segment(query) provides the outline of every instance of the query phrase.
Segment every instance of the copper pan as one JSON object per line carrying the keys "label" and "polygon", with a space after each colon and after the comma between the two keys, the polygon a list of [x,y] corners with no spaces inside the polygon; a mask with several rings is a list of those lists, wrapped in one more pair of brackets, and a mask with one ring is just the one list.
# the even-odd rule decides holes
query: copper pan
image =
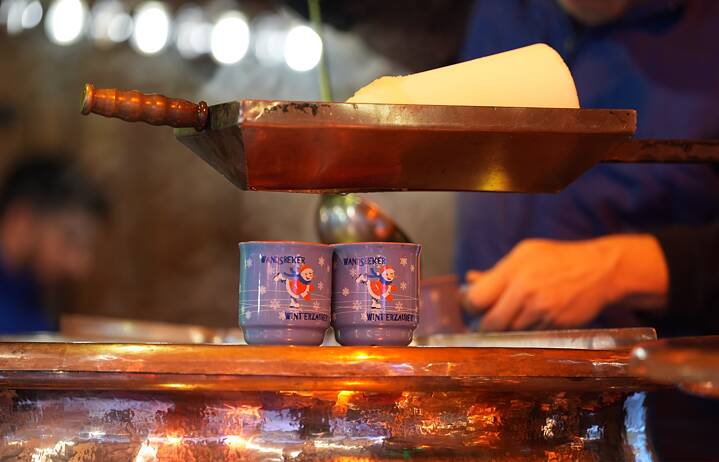
{"label": "copper pan", "polygon": [[241,189],[306,192],[431,191],[487,191],[549,193],[559,191],[599,162],[719,162],[719,141],[632,140],[636,127],[636,111],[623,109],[573,109],[329,103],[290,101],[240,100],[211,106],[131,91],[99,90],[87,84],[81,112],[175,127],[175,137]]}

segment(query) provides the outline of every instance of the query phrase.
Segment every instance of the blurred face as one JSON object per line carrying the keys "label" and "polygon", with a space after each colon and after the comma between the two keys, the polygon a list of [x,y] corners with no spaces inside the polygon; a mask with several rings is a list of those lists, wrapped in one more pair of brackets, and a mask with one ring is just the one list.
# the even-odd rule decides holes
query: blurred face
{"label": "blurred face", "polygon": [[82,210],[66,210],[36,215],[34,221],[34,240],[31,251],[31,265],[41,283],[54,284],[72,280],[79,280],[87,277],[92,268],[97,230],[96,220],[88,213]]}
{"label": "blurred face", "polygon": [[638,0],[558,0],[558,2],[565,10],[569,14],[578,21],[589,26],[596,26],[608,23],[621,17],[629,7],[638,2]]}

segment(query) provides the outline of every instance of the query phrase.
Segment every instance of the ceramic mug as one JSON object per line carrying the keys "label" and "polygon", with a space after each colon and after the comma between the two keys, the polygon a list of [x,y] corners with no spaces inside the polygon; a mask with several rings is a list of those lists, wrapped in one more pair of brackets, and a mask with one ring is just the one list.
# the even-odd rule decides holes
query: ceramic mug
{"label": "ceramic mug", "polygon": [[461,297],[461,289],[457,275],[452,274],[428,278],[421,281],[419,308],[420,320],[415,332],[415,336],[422,337],[437,334],[463,333],[467,330],[462,318]]}
{"label": "ceramic mug", "polygon": [[332,247],[324,244],[296,242],[255,242],[239,243],[241,262],[239,296],[239,320],[247,344],[285,345],[320,345],[330,324],[332,284]]}
{"label": "ceramic mug", "polygon": [[343,345],[393,345],[404,346],[409,344],[418,321],[418,300],[421,245],[401,243],[350,243],[352,244],[334,244],[332,321],[337,342]]}

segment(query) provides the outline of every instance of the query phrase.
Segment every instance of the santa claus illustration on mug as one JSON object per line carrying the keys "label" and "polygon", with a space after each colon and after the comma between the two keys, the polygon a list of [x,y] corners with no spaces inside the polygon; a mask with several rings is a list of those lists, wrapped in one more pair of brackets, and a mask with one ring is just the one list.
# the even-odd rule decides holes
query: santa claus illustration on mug
{"label": "santa claus illustration on mug", "polygon": [[290,308],[296,308],[300,307],[298,302],[300,299],[305,300],[311,300],[311,292],[315,289],[311,283],[314,277],[314,271],[309,265],[302,265],[297,272],[285,273],[279,272],[274,277],[274,282],[285,282],[287,292],[290,298]]}
{"label": "santa claus illustration on mug", "polygon": [[392,292],[398,289],[392,283],[396,277],[396,272],[390,265],[382,265],[377,272],[373,267],[370,274],[362,274],[356,278],[356,282],[366,284],[368,292],[371,298],[371,308],[382,308],[382,300],[392,301]]}

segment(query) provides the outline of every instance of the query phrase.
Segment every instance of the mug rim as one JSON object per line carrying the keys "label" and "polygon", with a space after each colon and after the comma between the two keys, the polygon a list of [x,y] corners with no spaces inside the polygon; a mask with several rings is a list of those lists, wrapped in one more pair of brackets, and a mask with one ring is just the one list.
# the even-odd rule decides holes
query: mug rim
{"label": "mug rim", "polygon": [[330,247],[330,244],[325,244],[318,242],[302,241],[298,241],[268,240],[263,241],[242,241],[238,243],[238,247],[244,244],[252,244],[271,245],[275,244],[280,245],[302,245],[309,246]]}
{"label": "mug rim", "polygon": [[366,242],[358,242],[342,243],[328,244],[332,247],[338,247],[360,245],[385,245],[400,246],[421,247],[421,244],[417,243],[411,243],[389,242],[374,242],[368,241],[370,242],[364,241]]}

